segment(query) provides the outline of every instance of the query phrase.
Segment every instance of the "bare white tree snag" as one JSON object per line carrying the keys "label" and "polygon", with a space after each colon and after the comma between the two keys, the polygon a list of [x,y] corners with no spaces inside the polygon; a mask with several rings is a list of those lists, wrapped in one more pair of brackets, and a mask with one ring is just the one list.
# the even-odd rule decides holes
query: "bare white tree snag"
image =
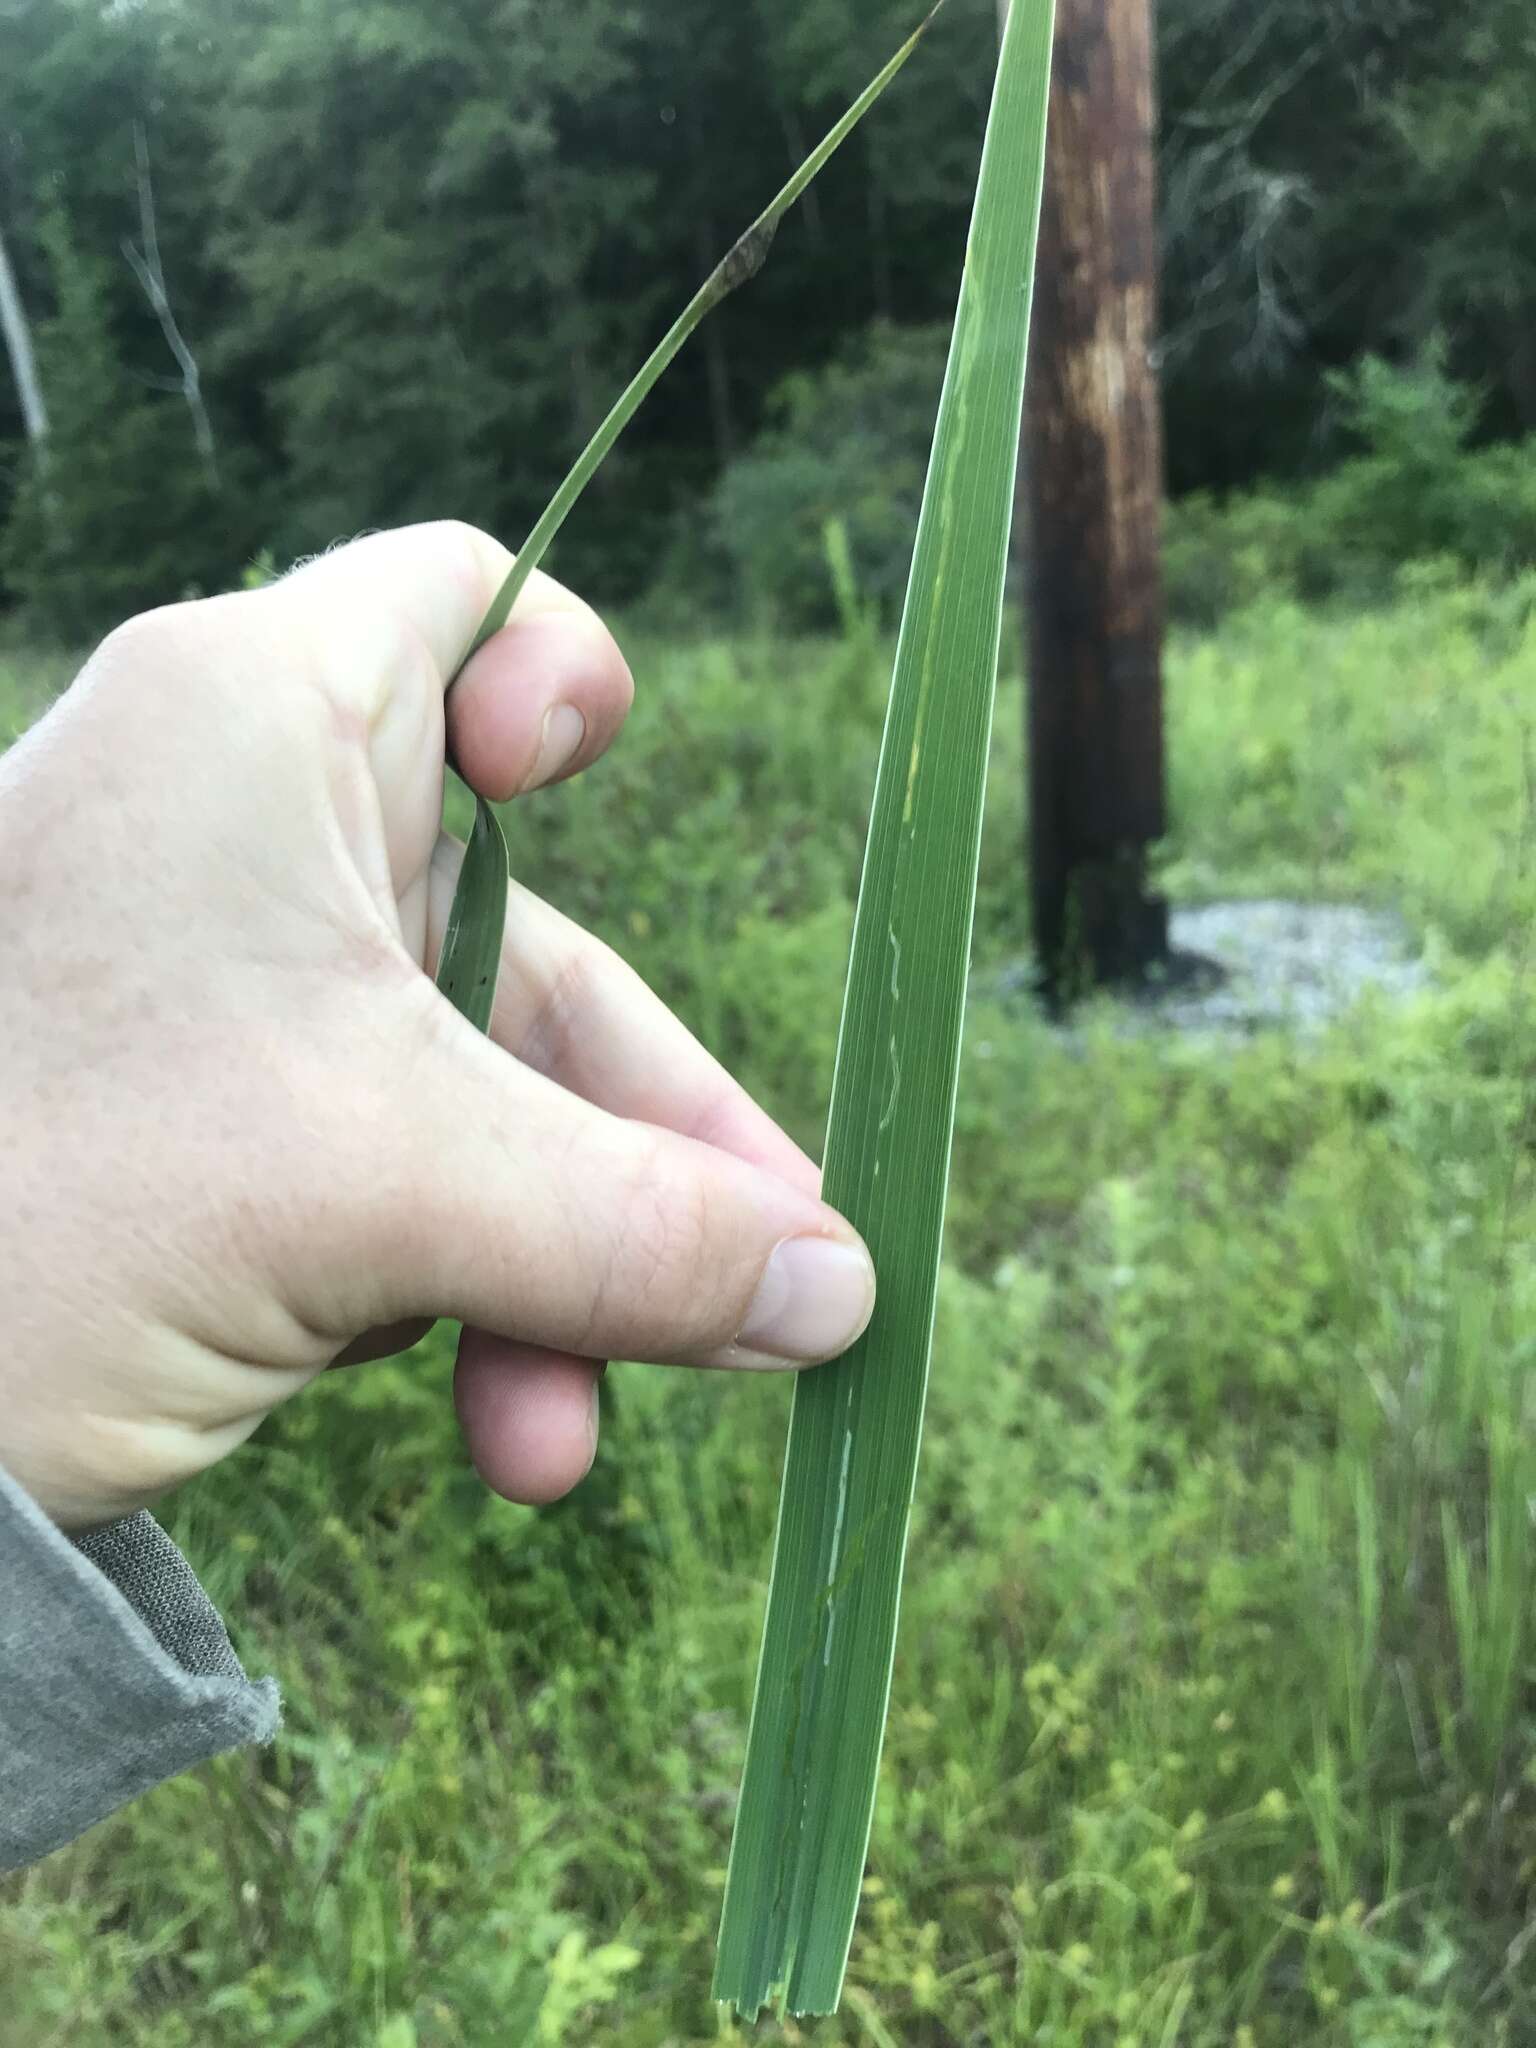
{"label": "bare white tree snag", "polygon": [[218,488],[220,477],[212,424],[203,398],[199,366],[177,323],[170,302],[160,255],[147,137],[142,123],[135,121],[133,133],[141,235],[139,244],[124,240],[123,253],[146,296],[180,372],[180,388],[191,418],[196,445],[212,484]]}
{"label": "bare white tree snag", "polygon": [[4,234],[0,230],[0,320],[18,398],[25,432],[40,468],[46,467],[48,420],[27,314],[8,254]]}

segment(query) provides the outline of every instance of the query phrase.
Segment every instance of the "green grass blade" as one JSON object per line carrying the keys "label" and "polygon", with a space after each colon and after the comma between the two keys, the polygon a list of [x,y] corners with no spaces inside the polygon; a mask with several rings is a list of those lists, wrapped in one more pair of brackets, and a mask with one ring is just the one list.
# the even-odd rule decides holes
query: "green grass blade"
{"label": "green grass blade", "polygon": [[859,901],[828,1127],[824,1195],[861,1229],[873,1253],[881,1288],[871,1328],[848,1355],[796,1381],[771,1589],[720,1936],[714,1994],[750,2019],[771,2002],[801,2014],[837,2008],[866,1857],[889,1689],[901,1576],[927,1381],[1012,504],[1043,164],[1053,0],[1014,0],[1002,52],[898,650]]}
{"label": "green grass blade", "polygon": [[[480,625],[468,653],[472,654],[506,624],[516,600],[579,498],[655,383],[702,320],[762,266],[781,220],[907,62],[945,1],[937,0],[926,17],[795,172],[750,228],[739,238],[672,325],[597,430],[533,528]],[[505,905],[507,856],[504,837],[484,801],[477,798],[476,820],[453,903],[449,933],[466,956],[486,954],[493,935],[482,921]],[[496,924],[488,990],[477,993],[489,1018],[502,933]],[[450,951],[446,942],[437,980],[446,993]]]}
{"label": "green grass blade", "polygon": [[505,926],[509,863],[505,838],[496,812],[482,801],[477,801],[476,817],[450,911],[439,962],[437,984],[443,995],[481,1032],[489,1030]]}

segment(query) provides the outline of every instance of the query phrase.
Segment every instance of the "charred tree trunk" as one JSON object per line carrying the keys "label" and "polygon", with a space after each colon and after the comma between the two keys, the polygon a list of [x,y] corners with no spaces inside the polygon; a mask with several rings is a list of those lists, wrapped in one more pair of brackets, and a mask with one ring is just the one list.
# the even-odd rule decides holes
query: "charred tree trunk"
{"label": "charred tree trunk", "polygon": [[1146,853],[1165,830],[1162,716],[1160,528],[1162,465],[1159,392],[1153,357],[1156,293],[1153,52],[1149,0],[1058,0],[1049,135],[1032,337],[1021,521],[1029,607],[1028,704],[1031,887],[1034,934],[1048,990],[1060,997],[1084,983],[1143,979],[1167,955],[1166,907],[1146,892]]}

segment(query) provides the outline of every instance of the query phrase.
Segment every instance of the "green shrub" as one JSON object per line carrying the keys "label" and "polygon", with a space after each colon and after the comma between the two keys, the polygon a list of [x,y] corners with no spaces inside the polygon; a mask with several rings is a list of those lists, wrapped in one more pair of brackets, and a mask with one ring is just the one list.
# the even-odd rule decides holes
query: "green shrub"
{"label": "green shrub", "polygon": [[1170,619],[1177,624],[1209,629],[1227,614],[1273,594],[1294,591],[1299,581],[1299,559],[1304,537],[1304,518],[1296,500],[1276,491],[1256,490],[1223,498],[1208,492],[1193,493],[1170,504],[1166,510],[1163,541],[1163,569],[1166,605]]}
{"label": "green shrub", "polygon": [[1397,368],[1372,355],[1329,379],[1343,431],[1359,451],[1310,486],[1260,489],[1220,499],[1201,492],[1174,503],[1167,514],[1164,566],[1169,614],[1177,622],[1202,626],[1267,594],[1381,600],[1404,564],[1433,560],[1467,574],[1509,578],[1536,566],[1536,441],[1470,447],[1479,416],[1479,394],[1447,376],[1441,348],[1432,345],[1414,364]]}
{"label": "green shrub", "polygon": [[1436,343],[1409,367],[1396,368],[1371,355],[1329,380],[1348,432],[1365,450],[1314,487],[1310,508],[1318,533],[1311,578],[1321,588],[1332,584],[1329,562],[1356,562],[1367,575],[1422,557],[1447,556],[1468,568],[1501,575],[1536,563],[1536,443],[1471,449],[1481,404],[1479,393],[1453,381],[1445,372],[1443,348]]}
{"label": "green shrub", "polygon": [[722,477],[711,500],[714,537],[748,600],[796,628],[837,626],[838,598],[825,547],[829,522],[842,522],[855,586],[883,615],[894,615],[905,588],[947,346],[947,328],[876,326],[849,353],[816,373],[796,374],[781,384],[770,406],[770,425]]}

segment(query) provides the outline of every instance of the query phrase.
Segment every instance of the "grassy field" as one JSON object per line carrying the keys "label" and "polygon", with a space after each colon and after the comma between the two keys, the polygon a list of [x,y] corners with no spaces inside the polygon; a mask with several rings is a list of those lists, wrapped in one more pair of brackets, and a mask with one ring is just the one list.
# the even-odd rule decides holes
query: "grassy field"
{"label": "grassy field", "polygon": [[[894,2048],[1451,2048],[1536,2042],[1536,1556],[1536,1007],[1536,588],[1489,592],[1422,571],[1379,613],[1331,618],[1268,601],[1171,650],[1172,892],[1184,899],[1276,892],[1395,906],[1429,950],[1434,990],[1403,1009],[1362,1007],[1319,1038],[1214,1042],[1121,1031],[1109,1006],[1063,1037],[1020,1000],[972,1007],[932,1402],[883,1785],[844,2014],[817,2027],[763,2026],[756,2039]],[[278,1747],[172,1784],[0,1892],[0,2036],[9,2048],[564,2048],[674,2048],[735,2038],[708,2002],[709,1971],[772,1527],[787,1387],[616,1368],[598,1470],[572,1502],[537,1516],[487,1498],[463,1467],[447,1396],[447,1333],[400,1362],[330,1380],[172,1506],[168,1519],[224,1607],[249,1667],[281,1676],[288,1722]],[[616,941],[797,1132],[814,1141],[823,1106],[888,654],[860,630],[838,644],[636,642],[640,700],[630,734],[600,774],[512,814],[518,872]],[[984,969],[1021,953],[1019,685],[1004,690],[977,946]],[[34,686],[17,661],[0,668],[0,712]]]}

